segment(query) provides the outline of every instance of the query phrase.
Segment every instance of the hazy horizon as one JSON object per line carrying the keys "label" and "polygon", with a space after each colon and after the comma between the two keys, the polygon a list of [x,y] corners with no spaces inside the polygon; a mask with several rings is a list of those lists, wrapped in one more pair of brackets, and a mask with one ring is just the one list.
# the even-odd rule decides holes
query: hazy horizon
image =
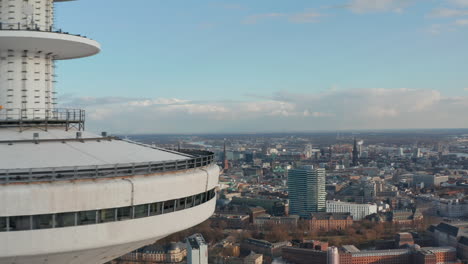
{"label": "hazy horizon", "polygon": [[[468,0],[419,1],[413,0],[367,0],[297,1],[293,3],[276,0],[203,1],[189,2],[156,0],[140,5],[124,5],[122,0],[82,1],[78,3],[57,4],[58,23],[72,33],[81,32],[103,44],[101,55],[81,60],[59,62],[58,81],[59,102],[62,106],[86,108],[89,128],[96,131],[106,130],[118,133],[241,133],[325,130],[394,129],[417,129],[459,127],[468,127],[468,78],[466,74],[468,57]],[[89,13],[85,22],[75,14],[81,12]],[[106,12],[111,4],[113,12]]]}

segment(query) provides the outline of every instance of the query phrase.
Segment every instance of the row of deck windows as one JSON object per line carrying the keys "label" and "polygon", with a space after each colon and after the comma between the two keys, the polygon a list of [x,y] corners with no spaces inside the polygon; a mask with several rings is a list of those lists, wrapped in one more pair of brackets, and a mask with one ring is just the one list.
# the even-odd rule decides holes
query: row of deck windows
{"label": "row of deck windows", "polygon": [[169,213],[182,210],[196,206],[215,198],[215,190],[213,189],[203,193],[174,200],[125,207],[86,211],[51,214],[26,216],[20,216],[0,217],[0,232],[13,231],[18,231],[42,229],[67,227],[74,226],[95,224],[127,220],[146,217]]}

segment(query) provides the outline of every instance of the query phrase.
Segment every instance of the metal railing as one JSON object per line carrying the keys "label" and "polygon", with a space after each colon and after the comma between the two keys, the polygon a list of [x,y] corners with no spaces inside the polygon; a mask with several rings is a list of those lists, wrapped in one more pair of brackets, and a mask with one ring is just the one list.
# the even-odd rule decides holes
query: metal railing
{"label": "metal railing", "polygon": [[5,121],[17,121],[40,120],[59,121],[80,122],[85,120],[85,110],[81,109],[54,108],[49,109],[43,108],[28,108],[24,109],[18,108],[4,108],[0,110],[0,122]]}
{"label": "metal railing", "polygon": [[69,32],[65,32],[60,29],[54,28],[53,26],[47,25],[42,25],[34,23],[34,24],[31,23],[27,24],[19,22],[17,23],[8,23],[0,22],[0,30],[6,30],[27,31],[32,31],[47,32],[63,34],[71,35],[81,37],[88,38],[85,36],[83,36],[79,34],[70,34]]}
{"label": "metal railing", "polygon": [[13,169],[0,169],[0,184],[37,182],[60,181],[87,179],[94,179],[118,177],[141,175],[191,169],[207,166],[214,163],[214,153],[206,151],[196,150],[180,150],[180,152],[191,155],[191,158],[187,159],[151,162],[116,164],[88,166],[59,167],[47,168]]}

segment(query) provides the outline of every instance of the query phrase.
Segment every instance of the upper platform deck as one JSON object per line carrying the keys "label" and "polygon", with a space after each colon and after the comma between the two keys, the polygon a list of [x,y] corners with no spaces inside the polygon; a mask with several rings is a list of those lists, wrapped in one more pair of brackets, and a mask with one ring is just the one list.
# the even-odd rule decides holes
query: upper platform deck
{"label": "upper platform deck", "polygon": [[47,131],[36,128],[32,128],[20,132],[14,128],[0,128],[0,183],[46,181],[126,176],[137,175],[194,168],[209,165],[214,161],[212,153],[200,151],[185,151],[177,152],[128,141],[105,136],[98,136],[89,132],[66,131],[62,129],[54,128]]}

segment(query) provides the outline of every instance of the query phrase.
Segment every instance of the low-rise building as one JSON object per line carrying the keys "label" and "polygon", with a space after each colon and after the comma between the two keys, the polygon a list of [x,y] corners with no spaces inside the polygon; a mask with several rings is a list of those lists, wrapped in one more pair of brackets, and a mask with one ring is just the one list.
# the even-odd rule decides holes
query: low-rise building
{"label": "low-rise building", "polygon": [[282,258],[289,263],[301,264],[320,263],[327,264],[327,251],[323,251],[312,249],[305,248],[289,247],[284,247],[282,250]]}
{"label": "low-rise building", "polygon": [[398,248],[400,248],[407,245],[411,246],[414,245],[414,241],[413,237],[411,233],[403,232],[405,233],[399,233],[396,235],[395,242],[395,246]]}
{"label": "low-rise building", "polygon": [[312,213],[310,221],[310,230],[323,231],[327,232],[333,230],[344,230],[349,227],[353,225],[353,219],[350,213]]}
{"label": "low-rise building", "polygon": [[425,247],[418,250],[414,253],[414,264],[427,264],[450,263],[452,264],[459,263],[461,264],[461,262],[457,260],[457,253],[455,248],[451,247]]}
{"label": "low-rise building", "polygon": [[135,251],[122,256],[110,263],[117,264],[130,264],[153,263],[181,263],[187,255],[186,247],[184,243],[170,243],[169,245],[165,246],[152,245],[144,247]]}
{"label": "low-rise building", "polygon": [[422,248],[417,245],[400,249],[380,250],[360,250],[353,245],[345,245],[339,250],[334,247],[330,247],[327,251],[323,251],[294,247],[287,247],[283,248],[283,259],[290,263],[303,264],[307,264],[311,263],[318,264],[440,264],[444,263],[457,264],[462,264],[456,255],[456,249],[452,247],[424,247]]}
{"label": "low-rise building", "polygon": [[448,176],[437,175],[425,174],[415,174],[417,175],[413,175],[413,184],[414,186],[419,185],[426,188],[438,187],[443,183],[448,181]]}
{"label": "low-rise building", "polygon": [[449,200],[445,199],[439,199],[441,200],[434,201],[434,206],[437,211],[438,215],[445,217],[452,218],[459,218],[468,216],[468,202],[464,200],[454,199]]}
{"label": "low-rise building", "polygon": [[458,242],[457,249],[457,254],[459,258],[467,262],[468,262],[468,236],[461,236]]}
{"label": "low-rise building", "polygon": [[258,206],[264,208],[269,214],[277,216],[288,215],[289,206],[288,202],[285,200],[277,198],[261,197],[233,197],[231,203],[234,205],[242,205],[254,207]]}
{"label": "low-rise building", "polygon": [[243,264],[262,264],[263,262],[263,255],[261,254],[257,254],[253,252],[251,252],[248,256],[244,258]]}
{"label": "low-rise building", "polygon": [[249,223],[249,215],[229,214],[221,213],[217,213],[210,217],[211,222],[212,226],[217,227],[221,227],[231,229],[240,229],[244,227]]}
{"label": "low-rise building", "polygon": [[443,222],[435,226],[431,226],[428,231],[432,234],[433,240],[436,246],[448,246],[453,247],[457,249],[457,256],[461,259],[468,260],[468,221],[464,221],[462,222],[457,222],[449,223]]}
{"label": "low-rise building", "polygon": [[353,220],[358,221],[363,220],[366,216],[371,215],[377,212],[377,204],[363,204],[343,202],[339,201],[334,201],[330,200],[326,202],[326,212],[331,213],[350,213],[353,218]]}
{"label": "low-rise building", "polygon": [[402,249],[380,250],[366,250],[362,251],[358,250],[346,250],[344,247],[344,252],[340,254],[340,263],[347,264],[372,264],[376,263],[381,264],[435,264],[440,263],[461,264],[456,255],[456,249],[452,247],[420,247],[416,245],[412,247]]}
{"label": "low-rise building", "polygon": [[265,215],[257,216],[254,220],[254,225],[259,226],[257,227],[262,228],[267,225],[285,225],[289,227],[297,227],[299,217],[298,215],[294,215],[277,217],[266,214]]}
{"label": "low-rise building", "polygon": [[282,248],[291,245],[288,241],[273,243],[263,240],[262,240],[250,238],[249,239],[245,239],[241,244],[241,252],[248,252],[253,251],[257,253],[262,254],[271,258],[280,257]]}
{"label": "low-rise building", "polygon": [[417,209],[413,211],[414,210],[408,209],[401,209],[399,210],[393,210],[391,213],[391,220],[394,224],[405,225],[413,225],[418,223],[422,221],[423,217],[422,213]]}

